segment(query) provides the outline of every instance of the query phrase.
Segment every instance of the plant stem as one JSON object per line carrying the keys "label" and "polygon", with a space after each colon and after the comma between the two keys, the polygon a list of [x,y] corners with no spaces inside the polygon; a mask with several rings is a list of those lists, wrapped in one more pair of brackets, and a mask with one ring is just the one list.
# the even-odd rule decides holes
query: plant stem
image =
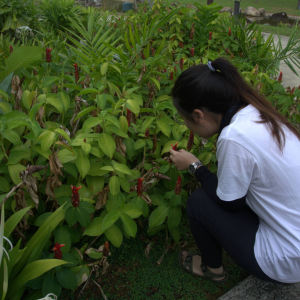
{"label": "plant stem", "polygon": [[8,156],[7,155],[4,147],[2,135],[1,137],[0,135],[1,139],[1,147],[6,159],[7,160],[8,160]]}

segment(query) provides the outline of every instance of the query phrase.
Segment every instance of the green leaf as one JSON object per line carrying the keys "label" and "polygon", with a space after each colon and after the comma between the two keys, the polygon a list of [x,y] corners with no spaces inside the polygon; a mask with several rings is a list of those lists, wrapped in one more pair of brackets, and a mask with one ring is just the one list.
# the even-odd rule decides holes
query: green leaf
{"label": "green leaf", "polygon": [[74,226],[78,220],[78,212],[76,208],[72,206],[71,206],[66,210],[65,217],[65,218],[69,226]]}
{"label": "green leaf", "polygon": [[130,99],[126,101],[126,104],[128,108],[129,109],[136,115],[138,115],[140,110],[140,107],[137,101],[133,100],[134,99]]}
{"label": "green leaf", "polygon": [[162,155],[168,152],[169,152],[170,148],[171,150],[172,148],[171,144],[175,145],[177,141],[176,140],[173,140],[166,142],[161,152],[161,156]]}
{"label": "green leaf", "polygon": [[116,247],[120,247],[122,243],[123,239],[123,235],[121,231],[116,225],[112,225],[111,227],[105,230],[105,235],[112,244]]}
{"label": "green leaf", "polygon": [[99,93],[99,91],[97,89],[93,88],[85,88],[87,89],[83,89],[78,95],[78,96],[87,94],[92,93]]}
{"label": "green leaf", "polygon": [[49,294],[55,294],[58,298],[59,296],[62,288],[56,277],[56,273],[49,273],[44,279],[42,288],[43,296],[45,297]]}
{"label": "green leaf", "polygon": [[61,248],[61,251],[64,255],[64,253],[68,253],[71,247],[71,237],[70,233],[68,229],[68,226],[64,225],[62,226],[60,226],[56,227],[54,235],[54,242],[57,243],[61,244],[65,244],[65,246]]}
{"label": "green leaf", "polygon": [[40,227],[43,223],[52,213],[53,212],[47,212],[41,215],[35,220],[34,224],[35,226]]}
{"label": "green leaf", "polygon": [[152,212],[149,218],[149,228],[153,228],[162,224],[165,220],[169,213],[170,209],[168,206],[159,206]]}
{"label": "green leaf", "polygon": [[69,269],[67,268],[63,268],[61,271],[57,272],[56,271],[56,276],[59,282],[63,287],[67,289],[74,290],[77,286],[77,282],[75,274]]}
{"label": "green leaf", "polygon": [[158,90],[160,90],[160,85],[159,81],[155,78],[153,77],[148,78],[157,86]]}
{"label": "green leaf", "polygon": [[146,144],[146,140],[144,139],[139,139],[135,142],[134,146],[134,150],[137,150],[144,147]]}
{"label": "green leaf", "polygon": [[1,135],[15,145],[20,145],[21,143],[20,137],[19,136],[14,130],[10,129],[6,129],[1,132]]}
{"label": "green leaf", "polygon": [[105,230],[111,227],[119,218],[121,214],[121,212],[120,210],[116,210],[111,212],[110,212],[104,217],[102,225],[102,229]]}
{"label": "green leaf", "polygon": [[58,99],[61,101],[64,111],[65,114],[67,111],[70,106],[70,99],[68,94],[64,91],[60,92],[58,92],[57,95]]}
{"label": "green leaf", "polygon": [[[53,143],[55,137],[55,133],[51,131],[48,131],[48,129],[44,135],[43,133],[43,135],[41,139],[41,147],[42,151],[46,151],[50,148]],[[44,133],[46,131],[42,132]]]}
{"label": "green leaf", "polygon": [[76,165],[80,174],[83,180],[88,173],[90,169],[90,162],[88,158],[84,153],[81,153],[77,156],[76,161]]}
{"label": "green leaf", "polygon": [[69,136],[66,131],[65,131],[62,129],[58,128],[54,131],[58,133],[65,139],[69,142],[70,145],[71,143],[71,141]]}
{"label": "green leaf", "polygon": [[170,200],[170,206],[173,207],[178,206],[181,202],[181,196],[176,194],[172,196]]}
{"label": "green leaf", "polygon": [[79,266],[71,268],[72,272],[74,273],[76,277],[77,283],[78,286],[82,284],[82,283],[86,281],[90,274],[90,268],[86,265],[83,265]]}
{"label": "green leaf", "polygon": [[171,126],[166,122],[163,120],[159,119],[158,121],[157,119],[157,125],[160,130],[167,136],[170,137],[171,130]]}
{"label": "green leaf", "polygon": [[6,63],[6,65],[5,69],[1,72],[0,73],[0,82],[2,82],[8,75],[17,70],[21,68],[26,67],[30,65],[33,66],[36,62],[42,58],[43,49],[41,47],[35,46],[20,46],[22,47],[17,47],[10,55],[6,60],[5,65]]}
{"label": "green leaf", "polygon": [[116,170],[124,174],[126,174],[131,175],[131,171],[130,170],[126,165],[122,164],[117,164],[115,167]]}
{"label": "green leaf", "polygon": [[93,219],[91,223],[85,230],[83,234],[84,235],[95,236],[99,236],[103,234],[105,230],[102,228],[103,220],[105,218],[101,217],[97,217]]}
{"label": "green leaf", "polygon": [[9,192],[11,189],[11,187],[8,181],[4,177],[0,177],[0,191],[7,192]]}
{"label": "green leaf", "polygon": [[96,126],[102,122],[102,118],[96,117],[92,117],[88,119],[84,122],[82,129],[83,133],[84,132],[91,128]]}
{"label": "green leaf", "polygon": [[109,189],[112,195],[117,196],[120,191],[120,183],[117,176],[113,176],[110,178],[109,185]]}
{"label": "green leaf", "polygon": [[146,131],[155,119],[155,117],[147,117],[147,119],[143,122],[142,127],[142,132],[146,132]]}
{"label": "green leaf", "polygon": [[60,78],[56,76],[50,76],[46,77],[43,81],[42,88],[50,86],[52,86],[55,82],[60,80]]}
{"label": "green leaf", "polygon": [[119,181],[122,188],[125,192],[129,193],[130,191],[130,184],[127,179],[126,179],[119,177]]}
{"label": "green leaf", "polygon": [[[136,204],[132,203],[127,203],[129,204],[125,204],[123,211],[125,213],[131,217],[132,218],[137,218],[142,215],[143,212],[141,208]],[[144,201],[143,199],[142,201]]]}
{"label": "green leaf", "polygon": [[64,109],[63,104],[58,98],[52,97],[50,97],[46,99],[46,103],[51,105],[56,108],[59,113],[62,114],[64,113]]}
{"label": "green leaf", "polygon": [[91,106],[79,112],[74,120],[75,121],[85,115],[96,109],[96,108],[95,106]]}
{"label": "green leaf", "polygon": [[181,233],[179,227],[173,227],[170,229],[169,230],[174,240],[175,244],[176,244],[180,241]]}
{"label": "green leaf", "polygon": [[8,165],[8,171],[11,178],[16,185],[17,185],[23,181],[20,178],[19,173],[25,170],[26,168],[26,167],[20,164],[15,164],[11,165]]}
{"label": "green leaf", "polygon": [[116,144],[114,139],[109,135],[105,133],[100,133],[99,136],[99,141],[98,139],[99,146],[104,153],[110,158],[112,159],[114,153],[116,148]]}
{"label": "green leaf", "polygon": [[151,236],[155,235],[160,231],[165,229],[166,227],[166,225],[164,224],[153,228],[148,228],[147,230],[147,234]]}
{"label": "green leaf", "polygon": [[90,204],[92,203],[87,202],[88,199],[84,198],[84,201],[81,201],[79,207],[80,211],[82,209],[86,210],[89,214],[91,214],[95,212],[95,208],[94,205]]}
{"label": "green leaf", "polygon": [[180,224],[182,213],[180,207],[176,206],[175,207],[171,207],[169,212],[168,219],[168,228],[170,229],[174,227],[176,227]]}
{"label": "green leaf", "polygon": [[42,259],[44,260],[39,260],[32,262],[25,266],[21,273],[11,282],[9,291],[8,292],[7,297],[9,298],[13,296],[23,285],[30,280],[31,280],[58,266],[65,264],[66,262],[62,260],[52,259]]}
{"label": "green leaf", "polygon": [[12,108],[10,104],[5,102],[0,102],[0,111],[1,109],[0,113],[2,111],[3,114],[6,114],[12,111]]}
{"label": "green leaf", "polygon": [[0,89],[0,95],[2,98],[3,99],[8,102],[8,95],[4,90]]}
{"label": "green leaf", "polygon": [[80,205],[77,209],[78,213],[78,221],[83,227],[87,227],[90,223],[91,222],[90,215],[84,208],[80,208]]}
{"label": "green leaf", "polygon": [[137,232],[137,226],[136,224],[131,217],[127,214],[123,212],[122,211],[120,216],[125,230],[128,235],[132,237],[135,237]]}
{"label": "green leaf", "polygon": [[127,133],[128,129],[128,122],[126,117],[124,116],[120,116],[119,121],[120,126],[123,131]]}
{"label": "green leaf", "polygon": [[98,251],[97,250],[93,248],[89,248],[89,249],[85,251],[86,254],[92,258],[97,259],[99,259],[103,257],[103,253]]}
{"label": "green leaf", "polygon": [[105,109],[106,103],[106,98],[107,100],[106,94],[100,94],[102,95],[97,95],[96,98],[96,102],[98,107],[102,109],[102,110]]}
{"label": "green leaf", "polygon": [[108,63],[106,62],[102,64],[100,70],[100,71],[103,77],[104,75],[105,77],[108,67]]}
{"label": "green leaf", "polygon": [[163,196],[158,194],[152,194],[154,195],[150,195],[151,201],[152,199],[152,204],[154,205],[161,206],[165,206],[167,205],[166,201],[165,201]]}
{"label": "green leaf", "polygon": [[167,95],[162,95],[160,96],[154,101],[159,102],[169,100],[171,99],[171,97]]}

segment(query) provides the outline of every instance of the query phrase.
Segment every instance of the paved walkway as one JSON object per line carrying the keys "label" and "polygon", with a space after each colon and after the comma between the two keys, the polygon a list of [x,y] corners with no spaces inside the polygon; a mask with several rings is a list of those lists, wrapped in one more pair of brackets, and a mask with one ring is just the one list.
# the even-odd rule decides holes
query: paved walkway
{"label": "paved walkway", "polygon": [[[300,77],[296,76],[292,71],[285,63],[283,60],[280,64],[280,71],[284,72],[283,73],[283,78],[282,85],[285,87],[290,86],[292,89],[295,85],[296,89],[300,84]],[[283,48],[286,47],[289,37],[281,36],[281,41]],[[277,47],[277,45],[279,40],[278,35],[274,35],[274,42]],[[298,68],[294,65],[294,67],[299,76],[300,76],[300,69]],[[266,39],[270,36],[270,33],[262,33],[266,36],[263,37]],[[300,296],[299,294],[299,298],[300,300]]]}

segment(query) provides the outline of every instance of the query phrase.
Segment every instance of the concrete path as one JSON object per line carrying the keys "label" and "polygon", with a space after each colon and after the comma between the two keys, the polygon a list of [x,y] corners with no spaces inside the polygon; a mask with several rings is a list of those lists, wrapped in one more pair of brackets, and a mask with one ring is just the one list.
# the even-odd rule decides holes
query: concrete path
{"label": "concrete path", "polygon": [[[296,76],[292,71],[285,63],[283,60],[280,64],[280,71],[284,72],[283,73],[283,78],[282,85],[285,87],[290,86],[292,89],[295,85],[296,89],[300,84],[300,77]],[[289,37],[281,36],[281,41],[283,48],[286,47]],[[274,42],[277,47],[277,45],[279,40],[278,35],[274,34]],[[300,76],[300,69],[298,68],[294,65],[294,67],[299,76]],[[270,33],[262,33],[266,36],[263,37],[266,39],[270,36]],[[300,300],[300,295],[299,298]]]}
{"label": "concrete path", "polygon": [[221,296],[218,300],[276,300],[296,300],[300,299],[300,283],[289,285],[285,285],[269,283],[263,281],[252,276],[250,276],[241,282],[232,289],[225,294]]}

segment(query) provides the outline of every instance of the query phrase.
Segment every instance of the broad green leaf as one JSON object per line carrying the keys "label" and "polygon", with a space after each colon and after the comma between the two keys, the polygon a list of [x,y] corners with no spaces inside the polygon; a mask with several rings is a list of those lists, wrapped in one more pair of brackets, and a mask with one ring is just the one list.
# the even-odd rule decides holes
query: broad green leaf
{"label": "broad green leaf", "polygon": [[6,129],[4,130],[0,133],[4,138],[5,138],[15,145],[20,145],[21,143],[20,137],[19,136],[14,130],[10,129]]}
{"label": "broad green leaf", "polygon": [[46,99],[46,103],[50,104],[55,107],[60,114],[63,114],[64,113],[64,109],[63,102],[57,98],[53,97],[50,97]]}
{"label": "broad green leaf", "polygon": [[52,213],[53,212],[47,212],[41,215],[35,220],[34,224],[35,226],[40,227],[43,223]]}
{"label": "broad green leaf", "polygon": [[137,232],[137,226],[136,224],[131,217],[127,214],[123,212],[122,211],[120,216],[125,230],[128,235],[132,237],[135,237]]}
{"label": "broad green leaf", "polygon": [[158,90],[160,90],[160,85],[159,81],[155,78],[153,77],[148,78],[157,86]]}
{"label": "broad green leaf", "polygon": [[43,296],[45,297],[49,294],[55,294],[58,298],[59,296],[62,288],[56,277],[56,273],[48,273],[46,277],[44,279],[42,288]]}
{"label": "broad green leaf", "polygon": [[102,110],[105,109],[106,103],[106,98],[107,100],[106,94],[100,94],[102,95],[97,95],[96,98],[96,102],[98,107],[102,109]]}
{"label": "broad green leaf", "polygon": [[123,131],[126,132],[128,131],[128,122],[126,117],[124,116],[120,116],[119,121],[120,126]]}
{"label": "broad green leaf", "polygon": [[144,139],[139,139],[135,142],[134,146],[134,150],[137,150],[144,147],[146,144],[146,140]]}
{"label": "broad green leaf", "polygon": [[30,280],[31,280],[58,266],[65,264],[66,262],[62,260],[52,259],[45,259],[41,260],[35,261],[25,266],[21,273],[11,282],[9,291],[8,292],[7,297],[12,297],[24,284]]}
{"label": "broad green leaf", "polygon": [[174,227],[177,227],[180,223],[182,214],[181,210],[179,206],[174,206],[176,207],[171,207],[169,212],[168,219],[168,228],[170,229]]}
{"label": "broad green leaf", "polygon": [[63,287],[67,289],[74,290],[77,286],[77,282],[75,274],[69,269],[67,268],[63,268],[61,271],[57,272],[56,271],[56,276],[59,282]]}
{"label": "broad green leaf", "polygon": [[154,101],[159,102],[169,100],[171,99],[171,97],[167,95],[162,95],[160,96]]}
{"label": "broad green leaf", "polygon": [[90,223],[91,222],[90,217],[90,213],[86,212],[88,211],[83,208],[79,207],[77,208],[78,214],[78,221],[81,225],[83,227],[87,227]]}
{"label": "broad green leaf", "polygon": [[67,208],[65,215],[66,220],[69,226],[74,226],[78,220],[78,211],[75,207],[71,206]]}
{"label": "broad green leaf", "polygon": [[61,244],[65,244],[65,246],[61,248],[61,251],[64,255],[64,253],[68,253],[71,247],[71,236],[67,226],[65,225],[60,226],[56,227],[54,235],[54,242],[57,243]]}
{"label": "broad green leaf", "polygon": [[140,110],[140,106],[139,106],[138,102],[132,99],[130,99],[126,101],[126,104],[129,110],[130,110],[136,115],[138,115]]}
{"label": "broad green leaf", "polygon": [[152,212],[149,218],[149,228],[153,228],[162,224],[165,220],[168,215],[169,215],[170,207],[166,206],[159,206]]}
{"label": "broad green leaf", "polygon": [[22,47],[17,47],[10,55],[6,60],[5,65],[6,65],[4,69],[0,74],[0,82],[1,82],[10,74],[15,71],[24,67],[31,66],[32,66],[42,58],[43,49],[41,47],[35,46],[20,46]]}
{"label": "broad green leaf", "polygon": [[23,181],[20,178],[19,173],[25,170],[26,168],[26,167],[20,164],[15,164],[11,165],[8,165],[8,171],[11,178],[16,185],[17,185]]}
{"label": "broad green leaf", "polygon": [[58,128],[54,131],[58,133],[65,139],[69,142],[70,145],[71,143],[71,141],[69,136],[66,131],[65,131],[62,129]]}
{"label": "broad green leaf", "polygon": [[104,153],[110,158],[112,158],[116,148],[116,144],[114,139],[109,135],[105,133],[100,133],[99,136],[99,141],[98,139],[99,146]]}
{"label": "broad green leaf", "polygon": [[8,95],[4,90],[0,89],[0,94],[1,98],[8,102]]}
{"label": "broad green leaf", "polygon": [[161,152],[161,156],[162,155],[170,151],[171,148],[172,150],[172,146],[171,144],[175,145],[177,141],[176,140],[172,140],[167,142],[166,142]]}
{"label": "broad green leaf", "polygon": [[181,233],[179,227],[177,226],[178,227],[173,227],[170,229],[169,230],[174,240],[175,244],[177,244],[180,240]]}
{"label": "broad green leaf", "polygon": [[167,205],[166,201],[165,201],[163,196],[158,194],[152,194],[154,195],[149,195],[152,201],[153,206],[154,205],[161,206],[165,206]]}
{"label": "broad green leaf", "polygon": [[178,206],[181,202],[181,197],[180,195],[176,195],[176,194],[172,196],[170,200],[170,206],[173,207]]}
{"label": "broad green leaf", "polygon": [[11,190],[11,186],[7,180],[7,179],[1,176],[0,179],[0,191],[7,192],[9,192]]}
{"label": "broad green leaf", "polygon": [[102,64],[100,70],[100,71],[103,76],[105,76],[108,68],[108,63],[106,62]]}
{"label": "broad green leaf", "polygon": [[131,171],[130,170],[126,165],[122,164],[117,164],[115,167],[116,170],[124,174],[126,174],[131,175]]}
{"label": "broad green leaf", "polygon": [[104,217],[102,225],[102,229],[105,230],[111,227],[119,218],[121,214],[121,212],[120,210],[116,210],[111,212],[110,212]]}
{"label": "broad green leaf", "polygon": [[122,188],[125,192],[129,193],[130,191],[130,184],[127,179],[126,179],[119,177],[119,181]]}
{"label": "broad green leaf", "polygon": [[84,132],[91,128],[96,126],[102,122],[102,118],[96,117],[92,117],[90,118],[89,118],[85,121],[83,125],[82,130]]}
{"label": "broad green leaf", "polygon": [[9,237],[12,232],[23,217],[31,207],[27,207],[20,210],[15,213],[7,220],[6,220],[4,228],[4,236]]}
{"label": "broad green leaf", "polygon": [[147,117],[147,119],[143,122],[142,127],[142,132],[146,132],[146,131],[154,120],[155,120],[155,117]]}
{"label": "broad green leaf", "polygon": [[71,268],[72,272],[75,274],[77,282],[77,286],[80,286],[82,283],[86,281],[90,274],[90,268],[86,265],[82,265],[80,266],[79,266]]}
{"label": "broad green leaf", "polygon": [[[125,204],[123,211],[123,212],[127,214],[132,218],[137,218],[142,215],[143,212],[141,208],[136,204],[132,203],[127,203],[129,204]],[[145,201],[143,200],[142,200],[143,202]]]}
{"label": "broad green leaf", "polygon": [[122,243],[123,239],[123,235],[121,231],[116,225],[112,225],[111,227],[105,230],[105,235],[112,244],[116,247],[120,247]]}
{"label": "broad green leaf", "polygon": [[105,230],[102,228],[103,220],[105,218],[101,217],[97,217],[93,219],[91,223],[85,230],[83,234],[84,235],[95,236],[99,236],[103,234]]}
{"label": "broad green leaf", "polygon": [[50,76],[46,77],[43,81],[42,88],[46,87],[51,86],[56,82],[60,80],[60,78],[56,76]]}
{"label": "broad green leaf", "polygon": [[6,102],[0,102],[0,112],[3,112],[1,113],[6,114],[12,111],[12,108],[10,104]]}
{"label": "broad green leaf", "polygon": [[53,143],[55,137],[55,133],[51,131],[46,130],[48,131],[42,136],[41,141],[41,147],[42,151],[46,151],[50,148]]}
{"label": "broad green leaf", "polygon": [[171,130],[171,126],[165,121],[160,119],[158,120],[157,121],[157,125],[158,127],[166,136],[170,137]]}
{"label": "broad green leaf", "polygon": [[102,252],[98,252],[97,250],[93,248],[89,248],[89,249],[85,251],[86,254],[92,258],[97,259],[99,259],[103,257],[103,253]]}
{"label": "broad green leaf", "polygon": [[117,196],[120,191],[120,183],[117,176],[113,176],[110,178],[109,185],[109,189],[112,195]]}
{"label": "broad green leaf", "polygon": [[99,93],[99,91],[97,89],[93,88],[85,88],[87,89],[83,89],[78,95],[78,96],[87,94],[92,93]]}
{"label": "broad green leaf", "polygon": [[157,226],[153,228],[148,228],[147,230],[147,234],[151,236],[155,235],[160,231],[165,229],[166,227],[166,226],[164,223],[163,225]]}
{"label": "broad green leaf", "polygon": [[76,165],[80,174],[82,178],[82,180],[86,176],[90,169],[90,162],[88,158],[84,153],[81,153],[77,156],[76,161]]}
{"label": "broad green leaf", "polygon": [[68,94],[64,91],[60,92],[58,92],[57,95],[58,98],[61,102],[63,106],[64,112],[65,114],[66,112],[70,106],[70,99]]}
{"label": "broad green leaf", "polygon": [[76,118],[73,120],[75,121],[85,115],[96,109],[96,108],[95,106],[91,106],[91,107],[86,108],[77,114]]}

